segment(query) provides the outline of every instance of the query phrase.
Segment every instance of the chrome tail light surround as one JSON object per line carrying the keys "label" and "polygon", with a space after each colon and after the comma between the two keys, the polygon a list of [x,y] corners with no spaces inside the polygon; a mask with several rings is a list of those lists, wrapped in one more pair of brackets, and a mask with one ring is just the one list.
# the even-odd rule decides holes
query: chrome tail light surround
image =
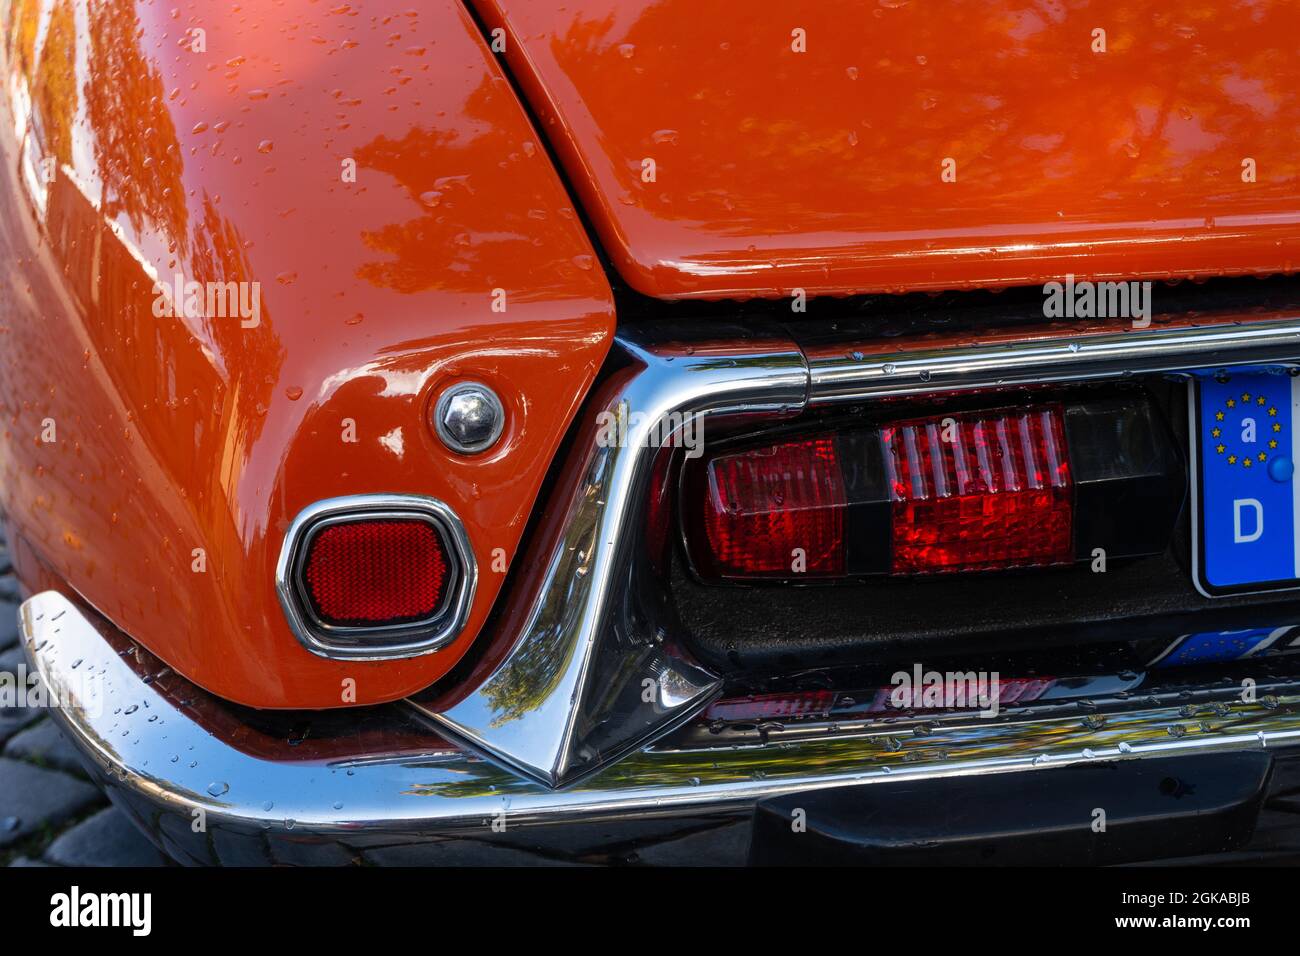
{"label": "chrome tail light surround", "polygon": [[[382,660],[420,656],[438,651],[457,637],[465,625],[477,583],[476,560],[463,524],[451,508],[435,498],[415,495],[377,494],[338,497],[315,502],[296,515],[283,541],[276,569],[276,590],[291,631],[308,650],[321,657],[346,660]],[[386,519],[424,521],[437,531],[447,556],[452,579],[436,611],[426,618],[388,625],[347,626],[327,623],[316,613],[304,582],[304,564],[314,537],[326,528],[343,523]]]}
{"label": "chrome tail light surround", "polygon": [[[621,327],[614,350],[622,364],[590,399],[518,583],[507,596],[497,631],[479,638],[499,646],[457,687],[418,696],[411,702],[449,733],[526,776],[553,788],[567,787],[687,722],[717,694],[722,684],[715,674],[673,651],[679,625],[658,601],[639,535],[658,448],[649,437],[659,423],[699,416],[711,422],[791,419],[808,409],[894,397],[967,391],[1025,384],[1091,381],[1265,363],[1295,365],[1300,358],[1300,317],[1290,311],[1261,314],[1200,315],[1196,320],[1144,328],[1032,329],[977,340],[955,336],[950,340],[847,342],[803,348],[781,335],[756,340],[750,330]],[[599,420],[638,421],[616,448],[603,441]],[[526,694],[505,694],[506,688],[525,688]]]}

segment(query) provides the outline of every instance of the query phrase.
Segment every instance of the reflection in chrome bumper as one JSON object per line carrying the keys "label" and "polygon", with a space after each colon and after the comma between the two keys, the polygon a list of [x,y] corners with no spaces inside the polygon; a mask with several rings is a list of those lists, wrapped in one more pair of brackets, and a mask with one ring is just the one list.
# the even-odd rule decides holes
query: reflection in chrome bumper
{"label": "reflection in chrome bumper", "polygon": [[567,789],[558,791],[520,777],[448,741],[417,712],[403,704],[344,715],[343,733],[287,739],[258,730],[258,722],[194,687],[126,637],[56,592],[43,592],[23,604],[22,623],[25,653],[61,706],[56,716],[109,794],[167,853],[186,863],[468,863],[557,862],[744,863],[752,806],[765,797],[811,789],[976,773],[1040,771],[1089,760],[1131,759],[1208,750],[1281,747],[1300,742],[1300,687],[1259,687],[1259,703],[1240,703],[1223,684],[1205,694],[1154,696],[1090,710],[981,719],[963,715],[828,729],[825,735],[738,745],[692,731],[635,752]]}

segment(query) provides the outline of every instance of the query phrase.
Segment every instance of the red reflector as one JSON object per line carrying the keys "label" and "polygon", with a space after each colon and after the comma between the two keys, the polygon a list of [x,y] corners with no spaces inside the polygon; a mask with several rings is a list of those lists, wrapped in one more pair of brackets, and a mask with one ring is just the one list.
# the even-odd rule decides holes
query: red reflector
{"label": "red reflector", "polygon": [[450,576],[448,557],[442,537],[427,521],[404,519],[381,519],[336,523],[322,529],[312,537],[304,568],[304,579],[311,603],[324,624],[340,626],[372,626],[410,622],[433,617],[440,608]]}
{"label": "red reflector", "polygon": [[706,487],[701,491],[706,548],[695,547],[693,557],[697,568],[705,577],[777,577],[834,576],[844,572],[843,514],[846,502],[843,478],[833,437],[821,437],[713,458],[706,470]]}
{"label": "red reflector", "polygon": [[1072,527],[1072,489],[1061,408],[1052,406],[1031,410],[974,414],[896,423],[881,430],[892,501],[892,573],[903,574],[981,570],[1060,564],[1073,562]]}

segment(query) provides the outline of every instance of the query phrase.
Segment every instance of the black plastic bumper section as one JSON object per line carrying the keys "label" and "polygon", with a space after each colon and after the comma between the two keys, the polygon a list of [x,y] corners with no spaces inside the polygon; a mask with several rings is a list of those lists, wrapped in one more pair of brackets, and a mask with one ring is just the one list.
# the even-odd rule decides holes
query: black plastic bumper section
{"label": "black plastic bumper section", "polygon": [[756,806],[750,862],[757,865],[1025,865],[1048,866],[1113,865],[1223,852],[1239,848],[1251,838],[1272,774],[1273,757],[1267,753],[1235,752],[1128,762],[1089,764],[1026,774],[997,774],[929,779],[890,787],[866,786],[820,790],[765,800]]}

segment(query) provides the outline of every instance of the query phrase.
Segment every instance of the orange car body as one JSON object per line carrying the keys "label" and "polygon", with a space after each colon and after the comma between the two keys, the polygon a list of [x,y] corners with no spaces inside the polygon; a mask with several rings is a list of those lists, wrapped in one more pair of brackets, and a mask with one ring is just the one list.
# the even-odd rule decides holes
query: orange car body
{"label": "orange car body", "polygon": [[[1300,63],[1293,54],[1300,13],[1292,3],[1259,3],[1229,18],[1211,4],[777,2],[756,0],[741,8],[666,0],[576,1],[561,6],[477,0],[481,28],[459,3],[252,4],[219,15],[195,0],[159,6],[123,0],[12,0],[4,25],[0,130],[0,258],[8,268],[0,295],[0,498],[21,574],[31,583],[50,572],[178,672],[221,697],[260,708],[320,708],[394,700],[433,684],[463,656],[494,608],[560,441],[606,356],[614,329],[614,297],[563,174],[622,280],[646,296],[723,299],[1028,285],[1065,275],[1159,279],[1294,271],[1300,235]],[[436,654],[383,662],[340,662],[313,656],[291,635],[275,593],[274,568],[288,522],[314,500],[380,491],[434,496],[461,515],[482,573],[465,630]],[[452,455],[429,429],[429,397],[452,379],[484,380],[499,391],[509,415],[505,440],[483,456]],[[258,318],[159,316],[158,297],[177,280],[259,283]]]}
{"label": "orange car body", "polygon": [[[608,349],[614,321],[610,289],[543,146],[464,9],[448,2],[420,9],[387,1],[345,14],[302,1],[219,18],[207,4],[78,3],[19,0],[5,29],[3,148],[3,292],[0,391],[4,422],[0,483],[16,556],[28,580],[38,559],[52,566],[86,600],[183,674],[222,697],[258,707],[325,707],[396,699],[432,683],[463,654],[494,603],[559,440]],[[291,634],[275,593],[274,567],[286,526],[303,507],[323,497],[379,491],[428,495],[455,503],[483,570],[466,630],[437,654],[383,663],[330,661],[309,653]],[[493,384],[509,409],[510,430],[492,451],[472,458],[453,455],[428,426],[428,396],[448,381],[463,378]],[[168,286],[181,279],[260,282],[259,319],[156,316],[159,281]],[[204,53],[182,49],[195,28],[207,30]]]}
{"label": "orange car body", "polygon": [[1148,279],[1293,271],[1300,237],[1300,166],[1294,132],[1300,119],[1300,65],[1294,56],[1300,9],[1284,2],[1229,5],[1183,2],[1064,3],[856,0],[794,4],[770,0],[735,6],[682,0],[577,0],[562,6],[505,0],[478,0],[486,20],[508,34],[507,54],[616,268],[639,292],[662,297],[780,296],[802,288],[808,295],[1037,285],[1071,272],[1086,278]]}

